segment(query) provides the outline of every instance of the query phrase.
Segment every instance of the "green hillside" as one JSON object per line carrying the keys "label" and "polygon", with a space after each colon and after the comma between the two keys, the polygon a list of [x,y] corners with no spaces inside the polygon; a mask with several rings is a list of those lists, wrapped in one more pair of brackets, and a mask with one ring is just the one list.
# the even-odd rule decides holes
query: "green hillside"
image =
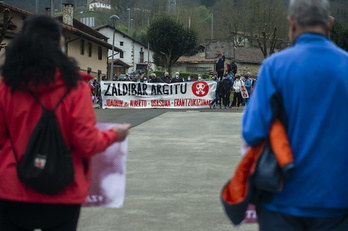
{"label": "green hillside", "polygon": [[[50,0],[3,0],[4,3],[8,4],[27,11],[31,12],[35,12],[36,8],[36,2],[38,2],[38,11],[39,13],[43,13],[45,12],[45,8],[50,7]],[[61,11],[61,2],[69,2],[73,3],[76,7],[82,6],[86,6],[87,2],[87,0],[53,0],[54,4],[54,8],[59,12]]]}

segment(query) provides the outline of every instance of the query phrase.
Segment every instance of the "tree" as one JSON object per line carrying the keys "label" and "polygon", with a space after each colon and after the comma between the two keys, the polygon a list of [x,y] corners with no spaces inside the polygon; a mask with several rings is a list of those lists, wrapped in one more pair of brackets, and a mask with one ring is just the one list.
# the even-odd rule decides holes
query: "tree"
{"label": "tree", "polygon": [[172,14],[172,16],[185,25],[197,32],[197,37],[198,43],[204,43],[206,39],[210,37],[211,33],[211,25],[212,15],[210,11],[204,6],[202,5],[194,7],[188,7],[184,5],[178,4],[175,10]]}
{"label": "tree", "polygon": [[[255,38],[255,35],[260,36],[264,33],[269,34],[274,33],[274,28],[277,27],[276,32],[277,36],[283,39],[286,39],[288,35],[288,30],[287,23],[286,19],[287,13],[286,5],[284,0],[246,0],[245,3],[247,6],[246,18],[247,24],[247,32],[251,35],[250,39],[252,44],[252,39]],[[267,25],[265,28],[265,23]]]}
{"label": "tree", "polygon": [[332,41],[336,43],[336,45],[347,51],[348,51],[348,25],[346,28],[340,24],[336,19],[330,32],[330,37],[332,40]]}
{"label": "tree", "polygon": [[214,15],[214,29],[215,27],[214,37],[221,38],[229,38],[233,37],[232,32],[242,31],[246,32],[245,28],[243,28],[242,23],[247,21],[244,20],[245,17],[244,14],[245,10],[240,6],[237,7],[234,3],[234,1],[226,0],[218,0],[215,4],[213,9],[215,14]]}
{"label": "tree", "polygon": [[[268,25],[266,33],[271,33],[276,26],[277,28],[277,36],[283,39],[287,38],[287,24],[286,19],[287,13],[285,0],[233,0],[235,1],[227,0],[218,0],[214,6],[214,25],[217,36],[221,38],[233,38],[237,45],[243,45],[242,43],[238,44],[240,40],[245,42],[246,37],[249,41],[252,48],[254,45],[255,35],[261,35],[265,28],[264,29],[265,22]],[[240,32],[244,32],[244,39],[241,39]]]}
{"label": "tree", "polygon": [[177,21],[173,18],[169,16],[159,16],[152,21],[148,30],[147,35],[148,40],[151,48],[155,53],[154,59],[156,65],[164,67],[168,72],[171,72],[171,68],[174,63],[182,56],[186,54],[196,48],[197,44],[197,38],[196,33],[192,30],[183,26],[183,24]]}
{"label": "tree", "polygon": [[127,8],[133,7],[136,1],[134,0],[110,0],[111,7],[116,11],[126,12],[127,10]]}
{"label": "tree", "polygon": [[200,0],[200,2],[201,4],[206,6],[209,7],[213,6],[215,4],[216,0]]}
{"label": "tree", "polygon": [[265,24],[264,27],[264,29],[261,34],[263,36],[255,35],[255,37],[262,52],[264,57],[265,58],[274,53],[275,47],[279,39],[277,36],[277,27],[274,27],[272,34],[271,33],[267,33],[267,24]]}

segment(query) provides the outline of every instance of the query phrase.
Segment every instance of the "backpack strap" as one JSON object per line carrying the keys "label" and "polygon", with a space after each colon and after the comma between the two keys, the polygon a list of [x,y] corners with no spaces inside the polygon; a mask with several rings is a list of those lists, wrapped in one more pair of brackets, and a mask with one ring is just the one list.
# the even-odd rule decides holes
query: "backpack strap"
{"label": "backpack strap", "polygon": [[[17,164],[19,163],[19,161],[17,153],[14,148],[13,142],[9,131],[8,130],[10,141],[13,151]],[[53,111],[57,110],[56,109],[61,103],[65,97],[66,97],[70,90],[68,89],[63,96],[58,102],[54,108]],[[38,99],[33,93],[34,92],[28,91],[39,104],[45,112],[47,110]]]}
{"label": "backpack strap", "polygon": [[18,156],[14,148],[13,142],[9,131],[9,135],[10,141],[13,151],[17,165],[19,163]]}
{"label": "backpack strap", "polygon": [[[58,102],[54,108],[53,109],[54,112],[61,103],[67,95],[68,94],[70,90],[68,89],[62,97]],[[39,100],[34,94],[32,91],[28,91],[38,103],[42,108],[43,110],[47,110],[42,104]]]}

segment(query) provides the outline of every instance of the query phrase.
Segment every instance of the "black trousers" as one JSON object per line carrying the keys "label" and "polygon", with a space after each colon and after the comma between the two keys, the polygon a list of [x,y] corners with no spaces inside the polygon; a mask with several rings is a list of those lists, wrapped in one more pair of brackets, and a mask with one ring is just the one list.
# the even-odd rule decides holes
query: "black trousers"
{"label": "black trousers", "polygon": [[228,91],[229,92],[225,92],[223,100],[223,103],[225,107],[229,107],[230,101],[230,92]]}
{"label": "black trousers", "polygon": [[234,95],[233,100],[231,106],[236,106],[236,100],[238,100],[237,106],[239,107],[240,104],[242,104],[243,100],[240,92],[235,92]]}
{"label": "black trousers", "polygon": [[32,231],[35,229],[40,229],[43,231],[76,231],[80,212],[81,205],[77,204],[70,205],[64,204],[50,204],[32,203],[16,202],[12,201],[0,200],[0,230],[9,231]]}
{"label": "black trousers", "polygon": [[223,69],[219,69],[217,72],[217,73],[219,80],[222,80],[224,73],[224,69],[222,68]]}
{"label": "black trousers", "polygon": [[256,210],[258,219],[259,227],[259,231],[343,231],[348,230],[348,214],[343,216],[331,218],[323,218],[301,217],[297,217],[280,213],[270,211],[265,209],[261,206],[257,206]]}

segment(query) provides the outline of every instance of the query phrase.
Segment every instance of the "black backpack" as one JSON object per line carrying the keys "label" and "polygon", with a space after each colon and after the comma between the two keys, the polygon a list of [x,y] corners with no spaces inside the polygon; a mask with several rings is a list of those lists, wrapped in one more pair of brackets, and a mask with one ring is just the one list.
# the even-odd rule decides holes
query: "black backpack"
{"label": "black backpack", "polygon": [[68,90],[53,109],[53,110],[46,109],[32,92],[30,93],[43,109],[43,112],[31,135],[24,155],[21,161],[18,160],[18,157],[13,145],[12,139],[10,138],[11,143],[15,158],[17,163],[16,167],[19,180],[26,186],[44,194],[51,195],[56,195],[74,181],[74,170],[72,156],[71,152],[67,146],[64,139],[54,112],[68,93]]}
{"label": "black backpack", "polygon": [[234,61],[231,65],[231,69],[234,75],[237,73],[237,65]]}

